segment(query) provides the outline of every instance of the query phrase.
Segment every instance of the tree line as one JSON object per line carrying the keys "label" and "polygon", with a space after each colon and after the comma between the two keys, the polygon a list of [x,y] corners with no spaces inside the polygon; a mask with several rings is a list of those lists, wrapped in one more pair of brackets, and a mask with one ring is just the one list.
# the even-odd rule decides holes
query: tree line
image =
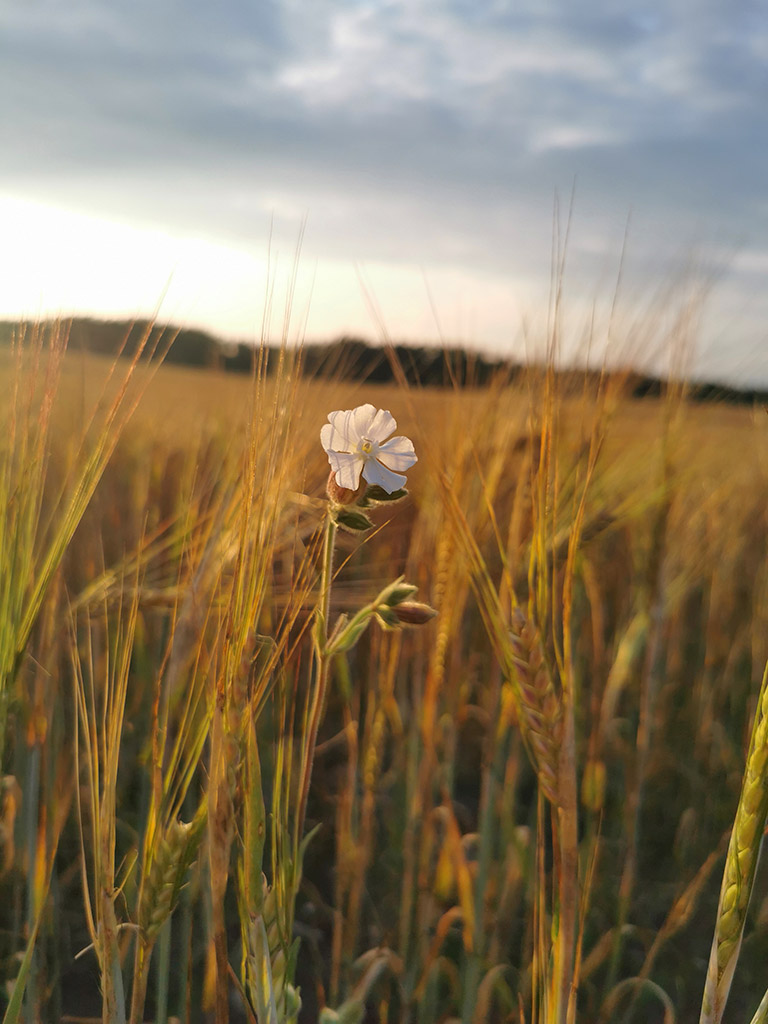
{"label": "tree line", "polygon": [[[398,343],[385,347],[374,345],[361,338],[344,336],[325,343],[306,343],[301,347],[302,374],[317,379],[350,380],[389,384],[403,379],[413,386],[444,387],[482,387],[499,377],[512,382],[524,373],[523,365],[500,357],[494,358],[458,347],[447,348]],[[268,345],[262,350],[250,343],[225,341],[206,331],[192,328],[175,328],[143,320],[125,321],[77,317],[69,319],[69,349],[112,357],[133,355],[147,330],[151,335],[144,351],[163,350],[166,363],[237,373],[250,373],[257,358],[263,361],[267,373],[274,369],[280,356],[279,345]],[[694,382],[689,385],[689,395],[693,400],[725,402],[739,404],[768,403],[768,389],[738,388],[714,382]],[[628,375],[629,393],[638,398],[660,396],[666,382],[660,377],[633,372]],[[10,345],[20,325],[19,321],[0,321],[0,345]],[[577,374],[583,386],[584,369],[562,371]],[[587,371],[597,385],[599,371]]]}

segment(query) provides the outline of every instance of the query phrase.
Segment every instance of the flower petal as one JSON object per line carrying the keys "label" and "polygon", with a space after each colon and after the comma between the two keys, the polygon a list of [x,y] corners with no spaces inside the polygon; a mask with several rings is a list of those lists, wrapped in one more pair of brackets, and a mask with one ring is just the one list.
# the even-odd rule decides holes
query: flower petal
{"label": "flower petal", "polygon": [[393,472],[378,462],[374,459],[368,459],[363,466],[363,477],[368,483],[382,487],[386,491],[390,494],[404,486],[406,482],[406,477]]}
{"label": "flower petal", "polygon": [[320,438],[322,446],[326,452],[333,450],[337,450],[344,445],[343,439],[330,423],[325,423],[321,429],[320,434]]}
{"label": "flower petal", "polygon": [[335,475],[337,484],[341,487],[356,491],[360,482],[360,475],[363,465],[363,461],[358,455],[328,450],[328,460]]}
{"label": "flower petal", "polygon": [[344,438],[345,443],[350,443],[353,447],[357,442],[357,438],[352,419],[353,415],[353,410],[338,410],[329,414],[328,419],[331,424],[340,436]]}
{"label": "flower petal", "polygon": [[384,465],[393,470],[402,472],[407,470],[418,461],[412,441],[404,436],[398,436],[379,446],[377,457]]}
{"label": "flower petal", "polygon": [[[364,434],[370,441],[381,442],[391,434],[396,429],[397,425],[396,421],[388,410],[378,409],[368,425]],[[374,408],[371,405],[367,408]]]}
{"label": "flower petal", "polygon": [[[346,451],[350,452],[356,449],[359,438],[354,429],[352,421],[353,410],[337,410],[328,415],[329,424],[324,426],[321,431],[321,441],[326,451],[332,449],[336,451]],[[330,434],[327,430],[328,425],[332,429]]]}
{"label": "flower petal", "polygon": [[370,426],[377,416],[377,410],[372,404],[367,403],[350,411],[350,425],[349,435],[357,444],[364,436],[372,439],[370,433]]}

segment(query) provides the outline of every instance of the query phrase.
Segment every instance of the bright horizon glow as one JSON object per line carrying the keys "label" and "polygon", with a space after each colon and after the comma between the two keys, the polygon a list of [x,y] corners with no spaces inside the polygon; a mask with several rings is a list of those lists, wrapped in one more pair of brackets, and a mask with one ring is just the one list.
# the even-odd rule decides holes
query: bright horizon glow
{"label": "bright horizon glow", "polygon": [[0,250],[1,312],[4,317],[38,318],[53,315],[91,315],[99,317],[144,317],[156,310],[162,318],[213,327],[218,321],[225,336],[253,332],[258,309],[255,299],[248,309],[247,286],[266,281],[267,261],[206,239],[147,228],[29,201],[0,197],[0,224],[4,237],[14,239],[14,245]]}
{"label": "bright horizon glow", "polygon": [[[294,218],[295,243],[278,246],[267,230],[260,250],[170,229],[153,228],[14,197],[0,196],[0,229],[14,244],[0,251],[0,318],[34,320],[50,317],[87,316],[105,319],[143,319],[156,316],[161,323],[205,330],[225,341],[256,343],[260,340],[327,342],[343,336],[360,337],[374,344],[385,340],[460,347],[514,360],[541,359],[545,350],[550,295],[534,271],[511,282],[504,276],[443,265],[431,271],[417,265],[373,260],[360,267],[339,259],[321,259],[300,239],[305,227]],[[567,361],[583,362],[589,346],[593,362],[603,359],[612,299],[611,276],[607,269],[601,284],[585,296],[569,288],[566,268],[564,322],[568,328],[563,354]],[[628,349],[616,330],[608,361],[630,363],[650,372],[666,374],[672,354],[649,350],[644,339]],[[718,371],[694,370],[694,376],[748,383],[761,350],[758,343]],[[710,338],[728,330],[730,318],[742,312],[724,304],[704,322]],[[763,250],[747,250],[732,257],[734,266],[753,272],[763,271],[767,257]],[[623,318],[626,325],[637,322],[639,308],[654,319],[662,307],[646,296]],[[705,328],[703,352],[717,368],[717,352],[707,352]],[[595,326],[592,344],[586,336],[592,322]],[[582,241],[582,251],[589,252],[591,240]]]}
{"label": "bright horizon glow", "polygon": [[[471,347],[482,338],[501,346],[519,331],[509,282],[448,267],[430,273],[413,264],[394,265],[372,260],[360,268],[341,260],[315,260],[299,251],[270,253],[270,240],[265,240],[262,254],[202,237],[103,218],[32,201],[0,196],[0,228],[15,244],[0,251],[0,316],[6,319],[79,315],[106,318],[141,318],[153,315],[182,326],[203,328],[227,340],[258,340],[267,309],[270,338],[282,333],[295,269],[288,339],[329,340],[347,334],[380,341],[385,336],[417,342],[460,342]],[[533,281],[519,283],[530,290]]]}

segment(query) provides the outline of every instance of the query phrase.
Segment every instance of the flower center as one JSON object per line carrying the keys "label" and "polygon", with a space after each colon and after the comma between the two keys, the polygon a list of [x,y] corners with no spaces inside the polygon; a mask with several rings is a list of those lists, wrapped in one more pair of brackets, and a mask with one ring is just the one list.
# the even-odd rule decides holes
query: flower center
{"label": "flower center", "polygon": [[373,442],[367,438],[363,437],[359,445],[359,451],[364,455],[371,455],[373,448]]}

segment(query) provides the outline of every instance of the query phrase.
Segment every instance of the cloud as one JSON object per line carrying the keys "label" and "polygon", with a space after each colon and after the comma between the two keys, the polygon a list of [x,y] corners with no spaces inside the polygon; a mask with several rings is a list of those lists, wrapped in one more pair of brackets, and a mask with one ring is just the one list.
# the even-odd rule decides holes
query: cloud
{"label": "cloud", "polygon": [[[561,0],[441,0],[279,0],[229,3],[74,0],[63,8],[56,0],[18,1],[0,7],[0,75],[3,92],[0,131],[15,142],[0,153],[0,188],[10,195],[238,247],[265,243],[271,219],[282,247],[292,243],[305,216],[310,220],[305,250],[309,259],[426,267],[523,281],[534,267],[547,279],[554,197],[576,188],[572,275],[578,288],[618,261],[626,220],[632,210],[631,250],[637,272],[646,280],[680,260],[685,247],[765,247],[768,231],[764,184],[768,177],[768,111],[764,102],[768,32],[758,4],[655,0],[636,12],[599,0],[573,6]],[[736,264],[726,282],[729,288],[753,286],[745,267]]]}
{"label": "cloud", "polygon": [[134,3],[129,7],[80,0],[64,9],[51,1],[0,13],[7,54],[4,62],[14,129],[45,142],[52,174],[58,163],[130,167],[148,160],[160,165],[180,165],[192,154],[207,168],[217,154],[225,160],[298,162],[307,152],[342,149],[344,158],[383,159],[421,171],[424,151],[453,139],[456,173],[462,172],[461,145],[485,143],[488,163],[543,150],[542,139],[576,150],[595,144],[639,143],[706,132],[726,110],[762,111],[755,90],[763,65],[748,36],[728,27],[730,13],[704,21],[704,29],[672,5],[638,19],[581,8],[577,19],[566,5],[542,5],[510,15],[502,4],[362,3],[317,1],[226,5]]}

